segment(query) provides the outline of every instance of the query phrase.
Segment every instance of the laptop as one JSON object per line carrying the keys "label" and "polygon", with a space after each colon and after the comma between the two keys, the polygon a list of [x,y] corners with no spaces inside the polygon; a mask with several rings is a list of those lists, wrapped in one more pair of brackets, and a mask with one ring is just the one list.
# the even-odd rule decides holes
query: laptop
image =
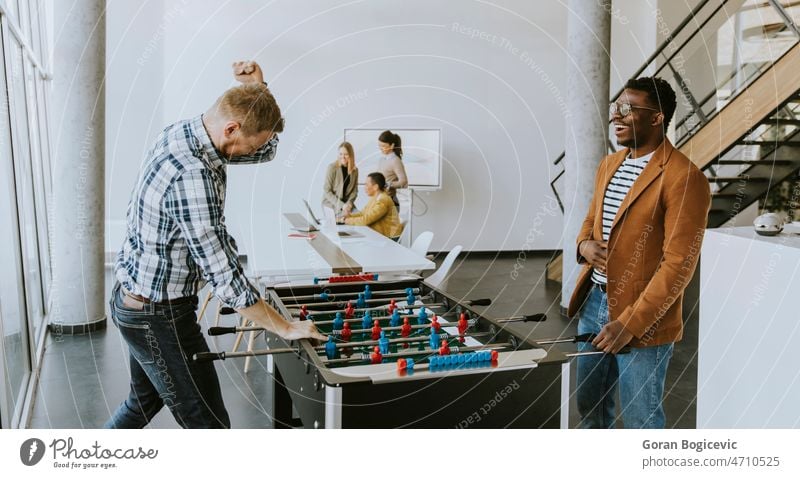
{"label": "laptop", "polygon": [[303,202],[311,218],[316,226],[320,225],[320,222],[314,213],[307,200],[303,199]]}
{"label": "laptop", "polygon": [[284,215],[291,225],[291,229],[300,232],[308,233],[320,230],[316,226],[320,224],[317,218],[316,218],[307,202],[304,200],[305,205],[314,223],[309,222],[302,214],[296,213],[285,213]]}
{"label": "laptop", "polygon": [[[309,229],[294,227],[292,228],[304,232],[312,232],[318,230],[317,225],[322,227],[322,223],[314,213],[307,200],[303,199],[303,202],[314,224],[307,223]],[[337,229],[335,212],[327,207],[323,207],[325,223],[332,231]],[[355,231],[338,231],[337,236],[345,238],[353,238],[364,237],[363,235]]]}

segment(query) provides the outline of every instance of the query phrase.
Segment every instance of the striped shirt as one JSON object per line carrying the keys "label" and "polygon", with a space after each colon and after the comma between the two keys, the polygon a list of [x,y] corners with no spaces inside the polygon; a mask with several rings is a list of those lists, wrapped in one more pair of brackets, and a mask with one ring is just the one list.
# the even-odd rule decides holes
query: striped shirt
{"label": "striped shirt", "polygon": [[[605,192],[603,200],[602,241],[608,241],[612,224],[623,201],[628,192],[651,158],[653,153],[635,159],[627,157],[615,172]],[[595,283],[602,284],[607,284],[607,278],[605,274],[593,268],[592,275],[592,279]]]}
{"label": "striped shirt", "polygon": [[[227,159],[220,156],[202,123],[202,115],[189,120],[180,121],[164,128],[149,153],[131,196],[126,215],[126,234],[122,248],[117,257],[114,270],[115,276],[126,290],[154,301],[172,300],[196,294],[206,281],[212,284],[215,294],[226,304],[237,309],[251,306],[259,300],[259,292],[246,278],[239,260],[235,241],[227,232],[224,215]],[[277,135],[251,156],[233,158],[236,164],[270,161],[274,158],[278,142]]]}

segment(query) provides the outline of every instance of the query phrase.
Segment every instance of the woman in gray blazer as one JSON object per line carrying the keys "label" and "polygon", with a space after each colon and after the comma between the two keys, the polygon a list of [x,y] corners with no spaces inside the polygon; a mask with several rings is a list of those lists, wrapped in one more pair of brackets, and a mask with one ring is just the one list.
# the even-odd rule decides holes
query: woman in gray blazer
{"label": "woman in gray blazer", "polygon": [[343,141],[338,148],[338,159],[329,165],[327,170],[322,200],[323,206],[333,209],[337,216],[350,213],[354,209],[354,205],[358,192],[358,170],[355,164],[354,150],[351,144]]}

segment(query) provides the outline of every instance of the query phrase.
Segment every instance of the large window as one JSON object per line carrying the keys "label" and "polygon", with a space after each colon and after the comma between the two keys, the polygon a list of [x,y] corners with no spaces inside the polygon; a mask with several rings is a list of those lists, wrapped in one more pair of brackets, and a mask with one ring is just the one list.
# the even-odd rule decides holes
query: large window
{"label": "large window", "polygon": [[42,0],[0,0],[0,123],[0,338],[0,427],[17,426],[30,375],[36,360],[35,351],[45,323],[51,279],[51,266],[48,215],[48,205],[52,187],[47,99],[49,88],[48,77],[43,70],[45,50]]}
{"label": "large window", "polygon": [[[3,376],[3,393],[0,397],[0,402],[3,406],[2,414],[3,426],[9,426],[21,400],[24,382],[30,370],[30,351],[28,346],[27,321],[21,266],[21,255],[15,168],[11,131],[10,104],[7,87],[5,63],[0,62],[0,129],[0,195],[0,240],[3,245],[0,249],[0,327],[2,333],[2,341],[0,345]],[[6,59],[5,33],[0,31],[0,37],[3,41],[1,50]]]}

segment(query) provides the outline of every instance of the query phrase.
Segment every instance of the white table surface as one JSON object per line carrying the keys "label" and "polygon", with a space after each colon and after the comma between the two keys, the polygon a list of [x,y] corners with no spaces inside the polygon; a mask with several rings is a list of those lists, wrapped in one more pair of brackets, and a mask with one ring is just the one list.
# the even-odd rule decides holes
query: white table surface
{"label": "white table surface", "polygon": [[800,248],[800,221],[794,223],[786,224],[783,228],[782,232],[774,236],[762,236],[755,232],[754,228],[750,226],[742,227],[734,227],[714,229],[709,230],[708,233],[721,234],[723,242],[728,243],[727,238],[741,238],[781,247]]}
{"label": "white table surface", "polygon": [[[255,279],[266,279],[284,277],[298,278],[309,277],[323,277],[331,275],[334,268],[314,248],[306,238],[292,238],[288,235],[297,233],[286,218],[282,216],[280,223],[267,234],[255,237],[253,243],[248,251],[248,276]],[[435,268],[435,264],[411,250],[365,226],[343,226],[337,226],[337,230],[357,233],[359,237],[346,238],[330,231],[316,231],[315,234],[323,234],[362,267],[364,273],[382,273],[415,270],[430,270]]]}

